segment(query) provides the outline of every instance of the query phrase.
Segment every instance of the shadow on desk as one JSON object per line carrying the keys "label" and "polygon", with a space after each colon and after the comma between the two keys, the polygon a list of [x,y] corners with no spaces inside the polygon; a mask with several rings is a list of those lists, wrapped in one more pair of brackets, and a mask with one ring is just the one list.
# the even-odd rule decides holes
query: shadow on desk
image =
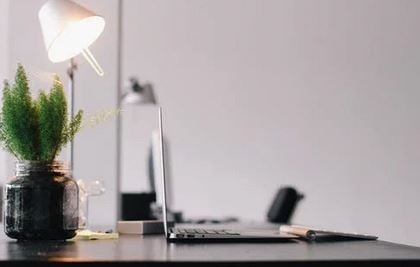
{"label": "shadow on desk", "polygon": [[[65,261],[65,256],[62,255],[68,255],[72,258],[77,257],[78,253],[79,246],[75,242],[71,241],[13,241],[11,240],[6,243],[7,250],[6,255],[2,255],[1,254],[2,258],[23,260],[28,261],[55,261],[56,259],[60,259],[60,261]],[[0,263],[1,267],[4,263]]]}

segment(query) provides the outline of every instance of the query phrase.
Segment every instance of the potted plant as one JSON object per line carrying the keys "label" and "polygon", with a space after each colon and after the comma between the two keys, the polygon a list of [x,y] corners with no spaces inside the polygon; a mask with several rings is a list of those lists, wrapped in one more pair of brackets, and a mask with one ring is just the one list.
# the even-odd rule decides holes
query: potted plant
{"label": "potted plant", "polygon": [[41,91],[37,100],[31,97],[27,78],[23,66],[19,64],[17,70],[14,84],[10,84],[6,81],[4,85],[2,113],[0,115],[0,144],[17,159],[16,164],[15,175],[5,184],[4,197],[4,226],[5,232],[9,237],[20,240],[65,240],[75,236],[78,225],[78,187],[76,182],[72,179],[70,171],[63,162],[55,159],[65,145],[74,138],[80,127],[82,119],[82,110],[69,120],[67,112],[67,102],[63,87],[58,76],[55,76],[50,92]]}

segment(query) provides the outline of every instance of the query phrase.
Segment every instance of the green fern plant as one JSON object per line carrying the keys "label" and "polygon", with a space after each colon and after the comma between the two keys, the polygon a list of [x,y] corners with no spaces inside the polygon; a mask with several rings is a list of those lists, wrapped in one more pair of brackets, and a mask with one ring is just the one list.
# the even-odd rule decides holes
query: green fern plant
{"label": "green fern plant", "polygon": [[53,161],[67,143],[71,141],[80,129],[83,115],[83,111],[78,111],[76,115],[70,120],[68,119],[67,108],[67,102],[63,86],[58,76],[54,77],[53,85],[49,93],[41,90],[38,99],[32,99],[26,74],[22,65],[18,63],[14,84],[10,85],[6,80],[4,84],[2,113],[0,115],[0,142],[4,149],[11,153],[19,160],[42,161],[48,162]]}

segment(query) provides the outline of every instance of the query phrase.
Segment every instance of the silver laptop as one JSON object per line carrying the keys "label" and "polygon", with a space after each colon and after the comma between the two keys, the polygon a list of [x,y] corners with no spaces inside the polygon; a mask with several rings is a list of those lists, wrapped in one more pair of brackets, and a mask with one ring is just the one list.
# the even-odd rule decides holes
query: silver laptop
{"label": "silver laptop", "polygon": [[162,207],[164,227],[165,235],[168,241],[204,241],[208,240],[233,241],[272,241],[285,241],[298,237],[294,235],[280,233],[278,228],[273,230],[245,230],[223,229],[191,228],[168,227],[167,204],[167,195],[165,175],[165,157],[163,141],[162,112],[162,108],[159,108],[159,140],[160,162],[160,169],[162,181]]}

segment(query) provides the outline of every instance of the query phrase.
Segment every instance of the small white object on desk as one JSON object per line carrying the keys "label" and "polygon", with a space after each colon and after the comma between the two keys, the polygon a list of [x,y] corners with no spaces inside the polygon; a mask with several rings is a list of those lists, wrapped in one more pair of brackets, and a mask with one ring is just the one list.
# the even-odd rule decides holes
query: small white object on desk
{"label": "small white object on desk", "polygon": [[118,233],[117,233],[97,232],[89,230],[79,230],[78,229],[77,234],[73,239],[70,240],[99,240],[114,239],[118,239],[119,237]]}
{"label": "small white object on desk", "polygon": [[[164,230],[163,221],[157,220],[146,220],[142,221],[118,221],[117,224],[117,229],[118,233],[123,234],[163,234]],[[173,227],[174,223],[169,222],[167,227]]]}

